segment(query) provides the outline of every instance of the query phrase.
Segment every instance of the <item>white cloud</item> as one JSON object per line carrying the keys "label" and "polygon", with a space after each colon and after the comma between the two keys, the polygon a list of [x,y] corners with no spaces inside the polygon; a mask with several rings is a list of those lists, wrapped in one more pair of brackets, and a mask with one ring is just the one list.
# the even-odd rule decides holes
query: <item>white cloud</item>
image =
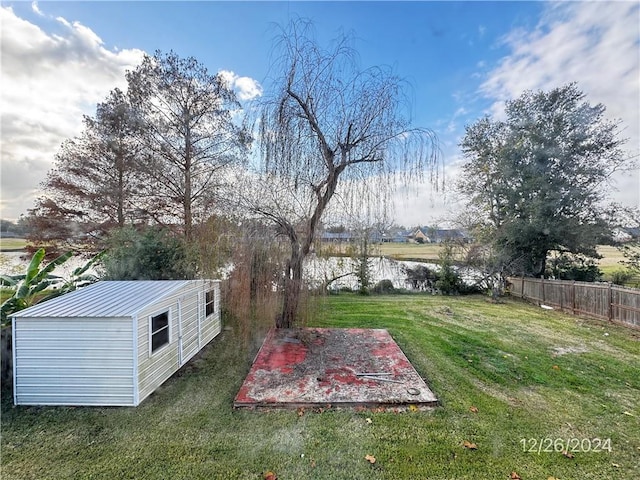
{"label": "white cloud", "polygon": [[257,80],[250,78],[251,77],[238,76],[235,72],[227,70],[222,70],[218,73],[223,77],[230,87],[234,89],[239,99],[243,101],[251,100],[262,95],[263,91],[262,87]]}
{"label": "white cloud", "polygon": [[[31,207],[39,186],[51,166],[56,152],[63,140],[80,134],[82,115],[95,113],[95,103],[102,101],[113,87],[126,87],[124,72],[133,68],[141,61],[143,52],[139,50],[111,51],[105,48],[100,37],[84,25],[61,18],[56,19],[64,28],[64,33],[57,35],[48,34],[35,25],[16,16],[11,7],[2,7],[0,11],[2,68],[0,75],[2,86],[1,172],[2,192],[2,218],[14,219]],[[34,1],[31,8],[40,15],[44,15]]]}
{"label": "white cloud", "polygon": [[[503,40],[511,50],[511,54],[501,60],[498,66],[490,72],[480,91],[494,101],[490,113],[499,117],[503,115],[504,101],[517,97],[525,90],[546,90],[575,81],[591,103],[603,103],[607,108],[607,116],[612,119],[621,119],[625,128],[623,136],[629,140],[625,147],[632,156],[640,154],[640,59],[639,51],[640,33],[640,5],[636,2],[556,2],[547,4],[545,12],[536,28],[531,31],[513,30]],[[640,206],[640,171],[616,176],[615,180],[619,191],[612,195],[615,200],[627,205]]]}
{"label": "white cloud", "polygon": [[40,16],[44,16],[44,13],[40,10],[37,2],[35,1],[34,1],[31,3],[32,11],[35,13]]}

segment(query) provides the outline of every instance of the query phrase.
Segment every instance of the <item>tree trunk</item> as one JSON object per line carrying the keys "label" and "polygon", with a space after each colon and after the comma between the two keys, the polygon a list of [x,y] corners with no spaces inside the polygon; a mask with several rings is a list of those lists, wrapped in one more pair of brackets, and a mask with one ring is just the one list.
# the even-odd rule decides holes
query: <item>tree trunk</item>
{"label": "tree trunk", "polygon": [[125,225],[124,210],[124,163],[122,150],[119,150],[116,162],[117,163],[118,179],[117,217],[118,227],[122,229]]}
{"label": "tree trunk", "polygon": [[302,273],[303,257],[301,254],[299,245],[292,245],[292,254],[287,266],[287,271],[284,281],[283,304],[282,313],[276,320],[276,328],[292,328],[296,322],[298,309],[299,305],[302,285]]}
{"label": "tree trunk", "polygon": [[[184,174],[184,190],[183,194],[184,220],[184,235],[186,240],[189,241],[192,235],[192,192],[191,177],[192,173],[191,152],[191,134],[188,123],[185,127],[186,131],[185,138],[185,151]],[[189,112],[185,112],[185,116],[187,116]]]}

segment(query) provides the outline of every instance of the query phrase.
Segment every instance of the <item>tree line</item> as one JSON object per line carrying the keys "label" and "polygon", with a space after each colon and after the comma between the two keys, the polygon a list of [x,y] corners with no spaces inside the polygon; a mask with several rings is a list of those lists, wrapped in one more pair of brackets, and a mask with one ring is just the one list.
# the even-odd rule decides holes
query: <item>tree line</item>
{"label": "tree line", "polygon": [[[119,276],[140,276],[146,267],[126,265],[127,255],[146,245],[152,252],[158,241],[184,251],[159,264],[183,265],[172,276],[207,275],[225,262],[242,263],[253,297],[277,284],[281,299],[277,327],[293,326],[300,311],[304,260],[316,251],[317,236],[327,215],[347,212],[359,222],[378,222],[396,186],[426,180],[437,186],[441,182],[439,149],[434,131],[412,126],[405,82],[386,67],[361,68],[345,36],[326,49],[315,42],[311,25],[300,20],[283,29],[274,49],[274,78],[264,97],[246,110],[223,75],[211,73],[194,58],[181,58],[174,52],[146,55],[139,66],[126,74],[127,90],[114,89],[83,122],[83,132],[63,143],[27,221],[34,245],[89,245],[94,251],[109,246],[114,259],[121,255]],[[544,275],[550,252],[596,258],[595,246],[610,234],[613,218],[603,193],[613,171],[631,166],[619,136],[619,123],[606,120],[604,105],[591,105],[575,83],[543,92],[528,92],[506,104],[505,121],[486,117],[469,126],[460,145],[466,161],[458,188],[467,200],[466,216],[458,220],[476,239],[467,261],[492,274]]]}

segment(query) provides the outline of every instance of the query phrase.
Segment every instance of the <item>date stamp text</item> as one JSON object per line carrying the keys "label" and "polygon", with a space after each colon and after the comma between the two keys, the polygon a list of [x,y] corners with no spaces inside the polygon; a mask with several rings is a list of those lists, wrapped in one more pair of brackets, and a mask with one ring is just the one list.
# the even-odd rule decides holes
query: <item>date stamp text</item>
{"label": "date stamp text", "polygon": [[601,452],[612,452],[611,438],[559,438],[541,437],[539,438],[522,438],[520,441],[524,453],[536,453],[567,452],[571,453],[584,452],[600,453]]}

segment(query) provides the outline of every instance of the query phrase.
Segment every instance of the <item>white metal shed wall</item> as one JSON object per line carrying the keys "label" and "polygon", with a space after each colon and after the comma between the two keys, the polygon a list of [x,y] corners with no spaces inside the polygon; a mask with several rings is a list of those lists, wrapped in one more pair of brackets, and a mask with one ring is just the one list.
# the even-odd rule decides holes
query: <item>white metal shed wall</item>
{"label": "white metal shed wall", "polygon": [[134,367],[132,318],[35,318],[23,317],[13,321],[14,389],[14,400],[17,405],[134,405],[134,388],[133,375]]}
{"label": "white metal shed wall", "polygon": [[[187,281],[146,281],[100,282],[17,313],[13,318],[14,386],[14,400],[16,404],[35,405],[137,405],[157,388],[217,335],[221,332],[220,309],[220,282],[209,280]],[[152,353],[150,347],[150,318],[164,312],[169,312],[169,342]],[[214,312],[207,317],[205,307],[206,292],[213,289],[215,293]]]}
{"label": "white metal shed wall", "polygon": [[[206,318],[202,324],[201,331],[201,337],[202,347],[208,343],[221,332],[221,312],[220,307],[221,303],[220,284],[219,280],[218,281],[210,282],[205,286],[205,291],[209,290],[213,287],[214,291],[214,312]],[[204,316],[204,300],[203,303],[203,314]]]}
{"label": "white metal shed wall", "polygon": [[[138,358],[137,367],[138,371],[137,402],[141,402],[171,376],[220,332],[219,282],[199,280],[191,282],[137,313],[137,322]],[[169,344],[152,353],[149,344],[150,317],[169,310],[170,330]],[[216,290],[216,312],[205,319],[205,292],[212,288]]]}

